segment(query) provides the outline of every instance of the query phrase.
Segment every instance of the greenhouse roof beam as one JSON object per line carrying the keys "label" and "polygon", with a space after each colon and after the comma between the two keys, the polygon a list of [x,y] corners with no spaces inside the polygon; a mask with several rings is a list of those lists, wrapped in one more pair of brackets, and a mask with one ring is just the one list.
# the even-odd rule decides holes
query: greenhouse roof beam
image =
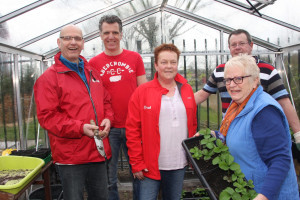
{"label": "greenhouse roof beam", "polygon": [[[165,11],[187,19],[204,25],[220,31],[223,31],[228,34],[229,34],[236,29],[234,29],[232,28],[216,22],[200,16],[190,12],[171,6],[169,6],[169,5],[165,7]],[[276,45],[256,37],[252,37],[254,43],[262,47],[263,47],[272,51],[278,51],[280,47],[281,46]]]}
{"label": "greenhouse roof beam", "polygon": [[280,48],[281,51],[286,52],[299,51],[300,49],[300,44],[294,44],[296,45],[292,45]]}
{"label": "greenhouse roof beam", "polygon": [[29,51],[14,47],[6,44],[0,43],[0,52],[8,53],[13,54],[17,54],[23,56],[29,57],[36,60],[43,60],[43,56]]}
{"label": "greenhouse roof beam", "polygon": [[58,32],[65,26],[69,24],[77,24],[91,18],[101,14],[109,10],[113,9],[129,2],[134,1],[132,0],[125,0],[127,1],[122,0],[114,4],[103,9],[101,9],[85,16],[81,18],[75,20],[50,31],[34,38],[16,46],[19,48],[22,48],[29,45],[42,39]]}
{"label": "greenhouse roof beam", "polygon": [[[154,14],[158,12],[160,12],[160,5],[158,5],[140,12],[133,15],[129,17],[122,20],[123,27],[130,24],[142,19],[149,16]],[[99,37],[100,32],[98,30],[85,35],[84,38],[85,42],[87,42],[96,38]],[[59,50],[60,49],[56,48],[52,50],[45,53],[45,59],[47,59],[55,55]]]}
{"label": "greenhouse roof beam", "polygon": [[276,19],[263,14],[261,14],[261,16],[254,11],[247,5],[239,2],[235,0],[214,0],[216,1],[240,10],[248,13],[261,18],[282,26],[293,30],[296,31],[300,32],[300,27],[295,26],[290,24]]}
{"label": "greenhouse roof beam", "polygon": [[48,3],[54,0],[40,0],[38,1],[37,1],[33,3],[21,8],[1,17],[0,18],[0,23],[2,23],[11,19],[18,16],[23,14],[36,8],[43,5]]}

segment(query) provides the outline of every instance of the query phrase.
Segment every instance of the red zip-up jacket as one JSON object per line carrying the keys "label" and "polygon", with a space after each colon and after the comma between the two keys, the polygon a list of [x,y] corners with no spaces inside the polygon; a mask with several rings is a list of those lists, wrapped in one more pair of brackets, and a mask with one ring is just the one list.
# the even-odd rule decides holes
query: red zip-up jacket
{"label": "red zip-up jacket", "polygon": [[[55,63],[44,72],[37,80],[34,86],[34,93],[37,111],[37,116],[41,126],[48,131],[52,155],[54,163],[69,164],[81,164],[93,162],[101,162],[106,160],[100,155],[96,147],[94,139],[83,134],[83,124],[89,123],[92,118],[99,126],[104,118],[113,119],[113,112],[111,106],[110,96],[103,86],[99,76],[92,71],[85,58],[80,57],[84,62],[84,71],[89,86],[90,92],[81,78],[76,72],[71,70],[67,67],[59,60],[61,53],[55,54]],[[103,141],[107,158],[111,158],[111,151],[107,137]]]}
{"label": "red zip-up jacket", "polygon": [[[149,172],[143,172],[146,177],[157,180],[160,180],[160,175],[158,161],[160,150],[159,116],[160,112],[161,100],[163,94],[167,94],[168,90],[162,87],[158,81],[156,72],[154,79],[151,81],[143,84],[138,87],[132,95],[129,102],[128,113],[126,123],[126,133],[128,152],[129,158],[133,173],[140,171],[147,168]],[[188,137],[192,137],[197,131],[196,105],[192,88],[180,74],[177,74],[175,78],[179,90],[186,109],[187,117]]]}

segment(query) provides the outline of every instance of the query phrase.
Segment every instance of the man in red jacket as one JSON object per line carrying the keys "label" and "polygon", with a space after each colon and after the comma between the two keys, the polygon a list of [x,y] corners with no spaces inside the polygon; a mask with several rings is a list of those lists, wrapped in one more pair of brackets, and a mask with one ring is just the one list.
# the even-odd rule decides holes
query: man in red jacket
{"label": "man in red jacket", "polygon": [[[108,93],[104,88],[97,73],[93,72],[86,60],[80,54],[84,46],[84,41],[82,35],[82,31],[77,27],[73,25],[66,25],[61,31],[57,43],[61,51],[55,57],[55,63],[49,68],[39,77],[34,86],[34,90],[38,120],[42,127],[48,131],[53,160],[58,169],[62,183],[65,200],[83,200],[84,186],[90,199],[108,199],[107,180],[107,173],[105,161],[111,157],[111,151],[107,137],[113,118],[113,112],[111,106],[110,97]],[[100,126],[104,126],[104,130],[100,132],[101,136],[95,137],[94,131]],[[94,120],[97,125],[91,125],[89,120]]]}

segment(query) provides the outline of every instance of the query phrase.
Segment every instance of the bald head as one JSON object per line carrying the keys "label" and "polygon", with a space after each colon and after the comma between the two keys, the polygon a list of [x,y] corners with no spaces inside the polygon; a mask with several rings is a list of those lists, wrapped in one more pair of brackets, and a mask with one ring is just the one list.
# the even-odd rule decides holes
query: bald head
{"label": "bald head", "polygon": [[66,59],[72,62],[77,63],[78,63],[79,59],[78,59],[80,54],[84,47],[84,41],[82,37],[82,33],[81,29],[74,25],[66,25],[61,29],[59,38],[57,39],[57,43],[59,48],[61,51],[61,55]]}
{"label": "bald head", "polygon": [[78,27],[72,24],[70,24],[65,26],[61,29],[60,33],[60,37],[63,36],[64,36],[65,32],[70,32],[68,31],[74,32],[78,32],[82,38],[82,30]]}

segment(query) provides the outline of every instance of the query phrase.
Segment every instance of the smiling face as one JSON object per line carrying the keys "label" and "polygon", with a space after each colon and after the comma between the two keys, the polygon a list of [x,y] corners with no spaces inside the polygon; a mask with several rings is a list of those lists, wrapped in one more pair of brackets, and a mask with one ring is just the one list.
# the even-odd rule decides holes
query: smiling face
{"label": "smiling face", "polygon": [[229,46],[230,52],[233,57],[238,55],[242,53],[242,54],[246,54],[251,55],[253,46],[253,42],[252,41],[249,45],[249,42],[247,38],[246,34],[242,33],[234,35],[233,36],[232,34],[229,40]]}
{"label": "smiling face", "polygon": [[100,36],[104,44],[105,48],[105,52],[110,55],[111,54],[116,54],[113,52],[117,52],[121,50],[120,46],[120,42],[122,38],[122,34],[120,31],[119,25],[117,22],[110,24],[105,22],[102,24]]}
{"label": "smiling face", "polygon": [[[226,84],[226,88],[232,99],[234,101],[238,104],[241,104],[248,96],[252,91],[253,89],[257,87],[258,83],[258,79],[257,78],[253,80],[253,77],[252,76],[243,78],[242,83],[238,84],[234,83],[234,82],[232,79],[229,85]],[[226,73],[224,74],[224,78],[232,78],[230,79],[237,77],[247,76],[250,74],[246,74],[241,66],[230,66],[227,70],[226,68]]]}
{"label": "smiling face", "polygon": [[162,51],[158,54],[158,58],[156,63],[155,64],[155,68],[158,73],[158,78],[160,81],[167,82],[173,81],[177,73],[178,69],[178,58],[176,53],[172,51],[166,50],[167,51]]}
{"label": "smiling face", "polygon": [[58,38],[57,41],[58,46],[61,51],[63,57],[71,62],[73,62],[77,63],[78,61],[79,56],[84,47],[84,41],[83,39],[79,41],[75,40],[74,37],[78,37],[82,38],[82,31],[77,27],[73,25],[68,25],[63,28],[62,29],[60,33],[60,37],[65,37],[70,36],[72,37],[71,40],[66,40],[62,38]]}

